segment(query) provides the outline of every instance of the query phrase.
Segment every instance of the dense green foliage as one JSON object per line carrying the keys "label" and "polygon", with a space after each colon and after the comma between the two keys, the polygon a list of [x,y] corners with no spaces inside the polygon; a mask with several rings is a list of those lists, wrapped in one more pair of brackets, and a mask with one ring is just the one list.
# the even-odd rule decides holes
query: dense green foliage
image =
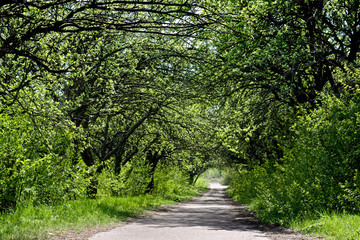
{"label": "dense green foliage", "polygon": [[359,202],[358,172],[359,130],[358,116],[359,112],[358,92],[359,70],[358,54],[359,50],[359,1],[231,1],[235,9],[233,17],[229,21],[235,33],[221,36],[227,43],[221,45],[227,63],[224,67],[224,74],[231,85],[228,99],[223,105],[222,119],[228,123],[220,127],[218,135],[223,142],[224,152],[228,157],[230,192],[235,199],[250,204],[257,211],[260,218],[267,222],[289,224],[292,220],[315,216],[318,211],[344,211],[359,214]]}
{"label": "dense green foliage", "polygon": [[232,180],[233,189],[232,193],[243,201],[254,204],[263,218],[271,222],[288,221],[295,217],[310,214],[322,210],[334,210],[358,213],[360,209],[359,200],[359,141],[359,120],[360,104],[357,96],[350,99],[341,99],[327,96],[322,99],[322,106],[299,118],[292,127],[292,136],[290,141],[282,142],[284,155],[280,163],[256,167],[252,170],[238,169],[242,173]]}
{"label": "dense green foliage", "polygon": [[127,2],[75,1],[58,2],[46,1],[31,1],[17,2],[7,1],[0,4],[1,26],[0,51],[0,127],[1,131],[0,152],[0,211],[10,211],[20,204],[26,203],[51,205],[73,199],[133,195],[138,195],[151,192],[175,199],[185,191],[191,191],[191,186],[210,163],[203,153],[211,148],[199,126],[208,126],[207,119],[200,114],[204,107],[197,101],[207,95],[206,91],[199,92],[203,85],[199,76],[200,69],[209,66],[212,57],[205,52],[206,45],[195,38],[207,33],[205,26],[215,23],[217,15],[211,16],[208,11],[196,2],[180,1]]}
{"label": "dense green foliage", "polygon": [[82,162],[78,161],[79,155],[75,150],[72,143],[76,134],[72,130],[59,128],[48,124],[44,118],[31,116],[27,114],[18,115],[14,114],[9,115],[4,112],[0,115],[1,123],[1,140],[0,151],[2,160],[0,163],[0,200],[1,210],[5,210],[14,206],[16,202],[29,200],[35,203],[56,203],[60,201],[84,197],[88,181],[86,177],[87,170]]}
{"label": "dense green foliage", "polygon": [[234,198],[253,205],[261,218],[268,222],[288,224],[295,218],[311,216],[320,211],[344,211],[355,214],[360,213],[359,164],[359,101],[360,1],[331,0],[323,1],[266,1],[262,0],[240,1],[111,1],[44,1],[5,1],[0,4],[0,211],[7,212],[24,202],[35,204],[56,204],[73,199],[136,195],[152,193],[180,201],[179,193],[190,191],[201,174],[211,167],[226,168],[230,191]]}

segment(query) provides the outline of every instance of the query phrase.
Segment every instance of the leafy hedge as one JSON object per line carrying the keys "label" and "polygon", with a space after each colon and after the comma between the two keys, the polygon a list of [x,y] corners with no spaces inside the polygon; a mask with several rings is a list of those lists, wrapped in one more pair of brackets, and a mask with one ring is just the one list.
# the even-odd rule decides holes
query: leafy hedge
{"label": "leafy hedge", "polygon": [[36,117],[25,114],[21,115],[13,114],[8,114],[4,112],[0,115],[0,205],[0,211],[8,210],[14,207],[17,203],[25,201],[31,201],[35,204],[43,203],[48,204],[66,200],[80,198],[84,196],[88,181],[86,177],[86,169],[77,155],[72,142],[75,135],[69,130],[54,127],[50,124],[45,124],[40,117]]}
{"label": "leafy hedge", "polygon": [[359,187],[360,181],[359,171],[360,167],[360,97],[354,97],[341,99],[329,96],[323,96],[320,107],[310,112],[305,112],[297,120],[292,127],[292,134],[287,141],[280,141],[285,155],[278,165],[267,164],[247,170],[240,167],[240,171],[232,171],[230,192],[237,200],[252,204],[253,208],[257,210],[260,218],[272,223],[289,223],[293,218],[297,218],[325,210],[337,210],[355,213],[360,213],[360,191]]}

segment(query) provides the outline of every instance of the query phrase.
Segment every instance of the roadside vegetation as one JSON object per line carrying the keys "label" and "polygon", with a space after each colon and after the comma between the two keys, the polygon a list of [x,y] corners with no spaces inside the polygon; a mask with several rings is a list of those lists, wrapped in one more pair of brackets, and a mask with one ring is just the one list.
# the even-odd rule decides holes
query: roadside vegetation
{"label": "roadside vegetation", "polygon": [[30,204],[16,207],[18,208],[11,213],[1,215],[0,234],[1,239],[50,239],[62,233],[66,233],[67,230],[76,230],[80,232],[87,227],[101,226],[114,224],[125,220],[130,217],[134,217],[146,211],[162,205],[173,203],[173,201],[167,200],[149,195],[139,195],[141,196],[113,197],[93,199],[75,200],[52,206],[44,205],[39,205],[35,206]]}
{"label": "roadside vegetation", "polygon": [[[206,181],[202,179],[194,186],[187,186],[177,177],[170,180],[176,182],[176,184],[165,183],[160,186],[156,184],[156,191],[152,194],[148,194],[117,196],[104,196],[92,199],[71,200],[52,205],[42,204],[34,204],[30,202],[24,202],[8,213],[4,213],[0,214],[0,239],[18,240],[37,239],[52,239],[66,235],[68,231],[76,232],[80,234],[87,229],[93,227],[110,226],[145,213],[147,211],[152,210],[165,205],[175,204],[180,201],[191,198],[206,190],[207,186]],[[186,179],[181,180],[186,181]]]}
{"label": "roadside vegetation", "polygon": [[317,214],[312,218],[309,216],[302,220],[295,220],[290,226],[295,229],[302,231],[302,232],[320,236],[326,239],[343,240],[353,240],[360,239],[360,218],[358,214],[350,214],[345,212],[341,213],[334,211],[330,213],[324,211],[324,212]]}
{"label": "roadside vegetation", "polygon": [[359,97],[351,97],[339,98],[324,96],[321,101],[322,106],[308,113],[305,117],[299,117],[291,128],[293,136],[291,141],[283,142],[279,140],[280,146],[283,150],[284,155],[277,164],[265,164],[261,166],[254,166],[250,169],[239,166],[237,170],[231,169],[227,178],[231,187],[229,193],[235,199],[250,205],[262,221],[273,224],[279,224],[298,229],[307,233],[315,233],[330,239],[360,239],[359,231],[359,210],[360,206],[359,195],[359,162],[360,136],[358,131],[360,106]]}
{"label": "roadside vegetation", "polygon": [[[240,1],[167,0],[141,1],[63,1],[36,0],[32,1],[1,1],[0,7],[0,211],[3,222],[10,221],[12,215],[21,224],[24,212],[76,203],[93,204],[94,208],[107,198],[110,204],[115,199],[147,199],[144,209],[167,201],[180,201],[193,191],[195,185],[203,182],[201,174],[210,169],[206,176],[211,179],[222,177],[229,186],[229,194],[236,200],[250,205],[263,222],[292,226],[307,232],[320,233],[334,239],[359,239],[358,230],[349,226],[349,235],[339,222],[356,222],[360,212],[360,21],[360,1],[331,0],[327,1],[304,0],[296,1],[287,0],[271,1],[258,0]],[[16,226],[15,222],[0,229],[1,234],[11,234],[10,225]]]}

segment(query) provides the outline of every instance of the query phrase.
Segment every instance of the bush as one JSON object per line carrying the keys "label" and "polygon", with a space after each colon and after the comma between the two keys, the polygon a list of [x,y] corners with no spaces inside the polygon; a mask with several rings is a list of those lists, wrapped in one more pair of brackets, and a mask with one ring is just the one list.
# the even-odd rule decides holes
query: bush
{"label": "bush", "polygon": [[359,212],[359,207],[358,203],[359,197],[359,179],[358,172],[360,169],[360,162],[358,161],[360,156],[360,99],[356,97],[349,100],[345,99],[340,99],[328,96],[324,96],[322,102],[322,106],[305,117],[300,118],[298,122],[294,125],[295,140],[284,148],[285,155],[284,159],[286,172],[285,177],[288,181],[296,182],[295,186],[301,194],[300,199],[305,202],[309,209],[321,209],[319,208]]}
{"label": "bush", "polygon": [[104,169],[98,176],[98,188],[97,197],[120,196],[134,196],[144,194],[148,185],[150,181],[149,173],[150,169],[149,165],[145,163],[145,158],[135,158],[134,160],[125,164],[118,175],[115,175],[113,169],[111,168]]}
{"label": "bush", "polygon": [[296,122],[292,128],[293,135],[287,138],[291,141],[282,141],[281,144],[284,154],[281,164],[264,164],[249,170],[232,171],[229,193],[237,200],[250,204],[258,211],[259,217],[268,222],[287,224],[294,218],[299,218],[319,212],[326,211],[345,211],[359,214],[360,192],[359,186],[360,154],[360,98],[356,97],[339,99],[331,96],[324,96],[321,102],[321,107],[303,115]]}
{"label": "bush", "polygon": [[44,121],[43,119],[30,116],[26,114],[19,115],[2,113],[0,116],[0,183],[0,211],[4,211],[9,210],[14,207],[20,202],[30,201],[35,204],[45,203],[46,204],[53,204],[60,201],[84,197],[88,182],[85,176],[86,167],[82,163],[77,155],[72,142],[75,135],[69,130],[58,129],[48,124],[43,124],[41,129],[37,128],[38,121]]}
{"label": "bush", "polygon": [[196,188],[189,183],[189,177],[184,173],[175,167],[163,166],[159,166],[155,173],[155,185],[153,193],[161,196],[167,199],[175,200],[180,201],[184,199],[197,194]]}

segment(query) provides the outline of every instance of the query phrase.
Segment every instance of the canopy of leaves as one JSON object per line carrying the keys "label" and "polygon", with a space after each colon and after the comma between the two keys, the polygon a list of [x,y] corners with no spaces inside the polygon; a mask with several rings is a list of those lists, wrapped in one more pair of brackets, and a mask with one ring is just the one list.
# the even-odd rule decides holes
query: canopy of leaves
{"label": "canopy of leaves", "polygon": [[[282,0],[278,1],[198,1],[194,0],[116,1],[91,0],[29,1],[8,0],[0,2],[0,113],[2,140],[0,144],[1,154],[0,202],[2,211],[14,207],[18,201],[29,200],[39,203],[54,203],[61,200],[121,194],[139,194],[169,188],[160,184],[161,178],[175,188],[179,184],[170,184],[170,172],[179,171],[173,178],[191,183],[209,167],[225,165],[254,177],[251,182],[236,174],[232,183],[239,190],[249,190],[250,198],[259,195],[258,189],[265,190],[268,207],[284,204],[291,207],[269,210],[280,214],[297,213],[294,209],[300,199],[297,194],[304,190],[310,196],[303,208],[312,209],[323,204],[327,195],[319,195],[319,189],[330,189],[343,202],[339,205],[334,198],[327,206],[342,206],[346,203],[353,204],[359,192],[356,183],[358,166],[355,159],[359,155],[354,148],[342,145],[342,141],[356,146],[357,108],[360,40],[360,2],[346,0],[318,1],[307,0],[297,1]],[[303,158],[311,159],[311,164],[307,166],[316,184],[292,181],[302,174]],[[293,189],[274,190],[266,181],[276,186],[284,182]],[[348,115],[339,110],[339,106],[350,107]],[[322,158],[313,154],[304,155],[304,151],[321,153]],[[254,181],[264,185],[250,189]],[[335,173],[341,184],[331,178]],[[275,172],[277,178],[269,181]],[[334,143],[337,150],[330,150]]]}

